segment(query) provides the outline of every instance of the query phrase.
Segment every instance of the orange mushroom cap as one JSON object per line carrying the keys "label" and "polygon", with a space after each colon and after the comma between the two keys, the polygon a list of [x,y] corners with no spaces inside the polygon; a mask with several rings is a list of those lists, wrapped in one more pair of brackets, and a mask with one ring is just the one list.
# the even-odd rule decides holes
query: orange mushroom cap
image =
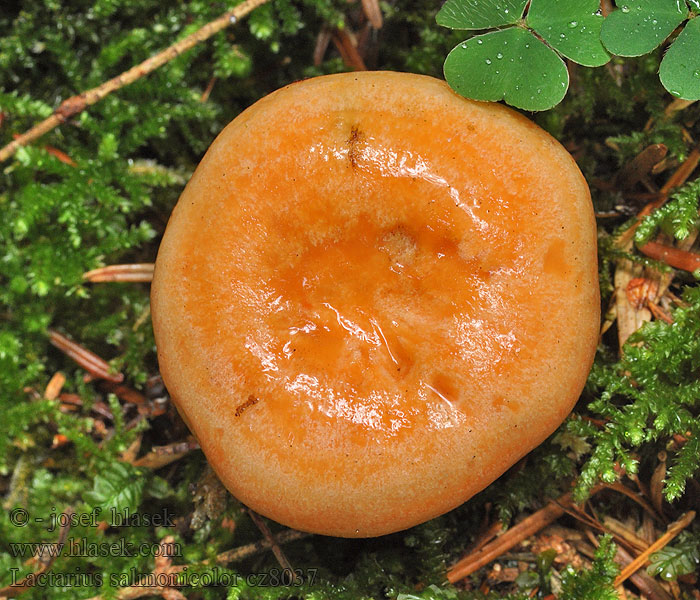
{"label": "orange mushroom cap", "polygon": [[600,315],[594,219],[588,188],[572,157],[553,138],[524,117],[503,106],[464,100],[437,79],[413,74],[366,72],[320,77],[293,84],[267,96],[242,113],[217,137],[186,187],[172,215],[160,247],[152,289],[153,321],[161,370],[170,393],[220,479],[237,498],[261,514],[300,530],[347,537],[377,536],[410,527],[452,509],[481,490],[554,431],[573,407],[584,385],[596,347]]}

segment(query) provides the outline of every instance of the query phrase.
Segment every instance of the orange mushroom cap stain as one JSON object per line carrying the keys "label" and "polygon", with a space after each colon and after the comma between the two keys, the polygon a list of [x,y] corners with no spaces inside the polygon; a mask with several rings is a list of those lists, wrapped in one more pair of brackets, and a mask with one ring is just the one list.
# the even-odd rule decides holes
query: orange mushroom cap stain
{"label": "orange mushroom cap stain", "polygon": [[221,480],[238,499],[265,516],[300,530],[345,537],[377,536],[407,528],[449,511],[480,491],[554,431],[570,411],[583,387],[595,353],[600,315],[595,226],[588,188],[572,157],[543,130],[505,106],[468,101],[453,93],[444,82],[424,76],[383,71],[324,76],[296,83],[268,95],[243,112],[217,137],[186,187],[170,219],[158,254],[152,291],[153,321],[162,375],[177,406]]}

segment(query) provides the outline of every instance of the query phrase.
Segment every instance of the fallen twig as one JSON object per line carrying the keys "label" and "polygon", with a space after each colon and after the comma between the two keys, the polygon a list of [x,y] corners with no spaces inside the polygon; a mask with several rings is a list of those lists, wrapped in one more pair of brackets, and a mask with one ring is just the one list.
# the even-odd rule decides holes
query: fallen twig
{"label": "fallen twig", "polygon": [[656,552],[664,547],[693,521],[695,517],[695,511],[689,511],[683,515],[680,519],[669,525],[667,531],[623,569],[616,579],[614,583],[616,587],[622,584],[628,578],[646,563],[650,555]]}
{"label": "fallen twig", "polygon": [[383,19],[381,9],[378,0],[361,0],[364,14],[374,28],[379,30],[383,25]]}
{"label": "fallen twig", "polygon": [[700,255],[696,253],[665,245],[651,240],[639,248],[642,253],[653,259],[661,261],[670,266],[679,269],[691,272],[700,269]]}
{"label": "fallen twig", "polygon": [[[219,564],[224,565],[234,562],[241,561],[270,548],[270,542],[265,539],[236,548],[217,555],[213,561],[205,560],[200,563],[180,565],[170,565],[167,569],[168,575],[178,574],[198,566],[204,566],[212,564]],[[114,597],[120,600],[130,600],[147,596],[161,595],[168,587],[129,586],[118,590]],[[276,544],[283,544],[302,539],[311,535],[307,533],[294,530],[286,530],[273,537]],[[91,600],[105,600],[101,594],[88,599]],[[175,585],[181,587],[186,585],[186,581],[178,581]]]}
{"label": "fallen twig", "polygon": [[637,228],[644,218],[665,204],[671,191],[685,182],[695,169],[700,161],[700,148],[696,147],[691,151],[686,159],[671,176],[659,192],[657,198],[645,206],[638,214],[635,222],[631,227],[621,234],[617,241],[618,246],[624,248],[632,239]]}
{"label": "fallen twig", "polygon": [[138,263],[134,264],[124,264],[112,265],[94,269],[83,274],[83,279],[93,283],[102,282],[151,282],[153,278],[154,268],[154,263]]}
{"label": "fallen twig", "polygon": [[[233,549],[219,554],[213,561],[205,560],[202,564],[206,565],[213,564],[226,564],[243,560],[258,553],[267,549],[271,548],[270,540],[262,539],[262,540]],[[276,543],[281,545],[305,538],[312,534],[295,530],[288,529],[272,537]],[[178,570],[184,570],[187,566],[175,566],[174,569]]]}
{"label": "fallen twig", "polygon": [[59,371],[54,374],[51,378],[45,389],[44,394],[44,398],[49,400],[53,400],[59,397],[62,388],[65,383],[66,379],[65,375]]}
{"label": "fallen twig", "polygon": [[344,62],[347,66],[356,70],[368,70],[362,57],[359,53],[353,38],[347,29],[336,29],[332,37],[332,40],[340,54]]}
{"label": "fallen twig", "polygon": [[644,149],[636,156],[622,167],[615,178],[615,187],[623,189],[631,189],[640,181],[649,175],[652,171],[653,167],[666,157],[668,150],[664,144],[652,144]]}
{"label": "fallen twig", "polygon": [[[463,557],[448,570],[447,578],[452,584],[468,576],[509,550],[525,539],[551,523],[563,515],[568,507],[574,504],[571,494],[567,493],[556,500],[549,501],[545,506],[522,521],[482,548]],[[595,493],[599,488],[594,488],[591,493]]]}
{"label": "fallen twig", "polygon": [[261,516],[251,509],[248,509],[248,513],[252,520],[263,535],[265,539],[269,542],[271,549],[282,569],[291,574],[296,582],[297,576],[291,564],[279,545],[275,540],[269,528]]}
{"label": "fallen twig", "polygon": [[164,446],[153,447],[151,451],[143,456],[132,461],[135,466],[140,467],[150,468],[155,470],[179,460],[193,450],[199,449],[199,445],[193,437],[183,442],[178,442]]}
{"label": "fallen twig", "polygon": [[0,150],[0,163],[13,155],[21,146],[25,146],[102,99],[111,93],[132,83],[155,70],[186,51],[234,23],[268,0],[247,0],[199,29],[195,32],[128,70],[96,87],[69,98],[62,102],[53,114],[16,138]]}
{"label": "fallen twig", "polygon": [[114,373],[108,363],[95,354],[64,336],[53,330],[49,330],[49,339],[50,343],[75,361],[89,373],[96,378],[103,379],[117,383],[123,382],[124,376],[122,373]]}

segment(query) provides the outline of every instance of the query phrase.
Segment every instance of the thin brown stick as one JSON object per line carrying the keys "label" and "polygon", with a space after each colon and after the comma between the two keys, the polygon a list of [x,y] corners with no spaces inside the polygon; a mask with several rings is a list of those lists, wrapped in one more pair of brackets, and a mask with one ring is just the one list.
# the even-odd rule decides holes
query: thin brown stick
{"label": "thin brown stick", "polygon": [[181,54],[233,24],[259,6],[265,3],[269,0],[246,0],[246,1],[207,24],[195,32],[128,70],[96,87],[69,98],[62,102],[53,114],[16,138],[0,150],[0,163],[13,155],[22,146],[27,145],[113,92],[132,83],[155,70]]}
{"label": "thin brown stick", "polygon": [[[223,565],[243,560],[270,548],[270,542],[264,539],[257,542],[245,545],[219,554],[213,561],[207,560],[195,564],[173,565],[168,568],[168,574],[174,574],[186,571],[194,566],[207,565],[214,563]],[[129,586],[118,590],[116,597],[120,600],[129,600],[154,595],[160,595],[167,587]],[[294,530],[286,530],[273,537],[277,544],[289,543],[309,536],[310,534]],[[101,594],[88,599],[91,600],[105,600]],[[179,587],[187,584],[178,582],[174,584]]]}
{"label": "thin brown stick", "polygon": [[664,144],[652,144],[644,149],[630,161],[623,166],[618,173],[615,179],[615,187],[623,189],[631,189],[641,180],[652,172],[653,167],[661,161],[667,155],[668,149]]}
{"label": "thin brown stick", "polygon": [[[479,550],[464,557],[452,566],[447,573],[447,578],[451,584],[466,577],[512,548],[525,539],[553,522],[564,514],[568,508],[574,505],[571,494],[566,494],[557,500],[550,501],[541,509],[531,515]],[[597,489],[592,490],[593,494]]]}
{"label": "thin brown stick", "polygon": [[639,248],[642,253],[653,259],[661,261],[670,266],[679,269],[691,272],[700,269],[700,254],[665,245],[651,240]]}
{"label": "thin brown stick", "polygon": [[50,343],[71,358],[92,375],[97,378],[103,379],[117,383],[123,382],[124,376],[122,373],[114,373],[108,363],[95,354],[57,332],[53,330],[49,330],[49,339]]}
{"label": "thin brown stick", "polygon": [[695,517],[695,511],[689,511],[682,516],[679,520],[669,525],[667,531],[623,569],[614,582],[615,587],[620,585],[635,572],[645,564],[650,555],[664,547],[693,521]]}
{"label": "thin brown stick", "polygon": [[332,36],[332,30],[325,24],[321,29],[317,36],[316,42],[313,54],[313,64],[316,66],[320,66],[323,61],[323,58],[329,46]]}
{"label": "thin brown stick", "polygon": [[623,540],[627,545],[637,552],[643,552],[649,545],[647,542],[635,534],[635,532],[627,528],[623,523],[612,517],[607,516],[603,518],[603,524],[606,530],[614,535],[618,539]]}
{"label": "thin brown stick", "polygon": [[154,268],[154,263],[136,263],[134,264],[123,264],[111,265],[91,270],[83,274],[82,279],[95,283],[100,282],[151,282],[153,278]]}
{"label": "thin brown stick", "polygon": [[[206,560],[201,563],[202,565],[217,564],[225,565],[234,562],[239,562],[272,547],[268,539],[262,539],[262,540],[232,549],[224,552],[217,555],[213,561]],[[284,544],[305,538],[312,534],[290,529],[282,532],[274,536],[274,541],[278,544]],[[172,567],[172,572],[177,572],[184,571],[192,565],[177,565]]]}
{"label": "thin brown stick", "polygon": [[136,390],[122,384],[116,384],[109,382],[105,382],[100,386],[105,390],[114,394],[119,398],[125,402],[137,405],[147,405],[148,401],[146,397]]}
{"label": "thin brown stick", "polygon": [[207,102],[217,80],[217,76],[212,76],[207,86],[200,97],[200,102],[204,103]]}
{"label": "thin brown stick", "polygon": [[[630,577],[630,581],[644,594],[648,600],[671,600],[671,598],[655,580],[644,571],[639,571]],[[614,560],[623,568],[632,562],[633,558],[624,548],[618,545]],[[589,530],[585,532],[594,547],[598,547],[599,543]],[[594,558],[594,551],[589,552],[582,552],[591,558]],[[624,590],[624,586],[617,586],[618,594],[620,590]],[[585,550],[581,547],[580,550]]]}
{"label": "thin brown stick", "polygon": [[653,506],[640,495],[619,482],[607,483],[601,485],[605,488],[612,490],[625,495],[640,506],[642,508],[652,517],[659,522],[663,522],[662,518],[656,511]]}
{"label": "thin brown stick", "polygon": [[367,68],[361,55],[360,55],[354,42],[353,36],[349,33],[347,29],[336,29],[332,37],[332,40],[340,54],[344,62],[347,66],[356,70],[367,70]]}
{"label": "thin brown stick", "polygon": [[378,0],[361,0],[363,11],[368,20],[375,29],[380,29],[383,25],[383,19],[381,9]]}
{"label": "thin brown stick", "polygon": [[618,247],[624,247],[626,243],[632,239],[637,228],[644,218],[665,204],[671,191],[685,182],[695,169],[700,161],[700,148],[696,147],[691,151],[686,159],[671,176],[659,192],[657,198],[645,206],[638,214],[635,222],[631,227],[621,234],[617,241]]}
{"label": "thin brown stick", "polygon": [[248,509],[248,513],[251,518],[263,535],[265,539],[269,542],[271,549],[282,569],[291,574],[295,581],[297,580],[297,576],[291,564],[279,545],[275,540],[269,528],[263,518],[251,509]]}
{"label": "thin brown stick", "polygon": [[57,398],[60,394],[62,388],[66,381],[65,375],[59,371],[54,374],[51,378],[45,389],[44,394],[44,398],[49,400],[53,400]]}
{"label": "thin brown stick", "polygon": [[194,450],[199,449],[199,444],[193,439],[183,442],[179,442],[165,446],[155,447],[148,453],[132,462],[135,466],[140,467],[150,468],[155,470],[179,460]]}

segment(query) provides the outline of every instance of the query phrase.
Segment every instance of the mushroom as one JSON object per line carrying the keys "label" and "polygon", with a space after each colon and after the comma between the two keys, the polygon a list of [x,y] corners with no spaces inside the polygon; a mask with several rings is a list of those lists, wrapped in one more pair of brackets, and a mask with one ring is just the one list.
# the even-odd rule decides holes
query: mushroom
{"label": "mushroom", "polygon": [[376,536],[405,529],[453,509],[487,486],[558,427],[578,399],[594,357],[600,316],[595,225],[588,187],[571,156],[549,135],[521,115],[501,105],[469,101],[453,93],[444,82],[425,76],[384,71],[323,76],[292,84],[265,97],[239,115],[213,142],[185,189],[171,217],[158,254],[152,291],[153,322],[162,376],[178,408],[222,482],[242,502],[267,517],[299,530],[344,537]]}

